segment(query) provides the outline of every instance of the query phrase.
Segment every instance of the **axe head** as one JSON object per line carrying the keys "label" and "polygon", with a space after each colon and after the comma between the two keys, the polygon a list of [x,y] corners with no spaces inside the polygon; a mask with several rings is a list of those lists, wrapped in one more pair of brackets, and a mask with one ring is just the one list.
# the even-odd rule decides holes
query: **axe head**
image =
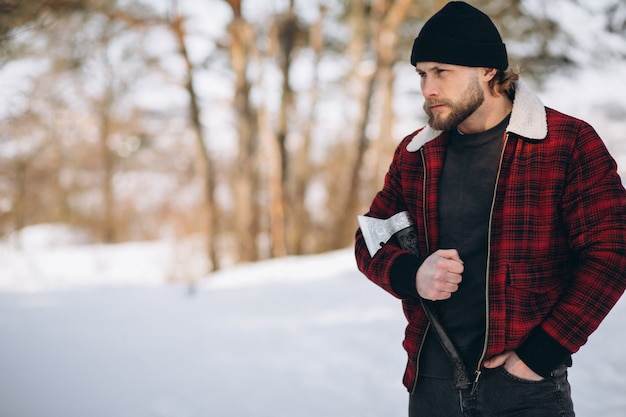
{"label": "axe head", "polygon": [[413,223],[407,211],[403,211],[398,213],[387,219],[381,219],[365,216],[359,216],[357,217],[366,245],[372,258],[380,248],[389,241],[394,234],[413,225]]}

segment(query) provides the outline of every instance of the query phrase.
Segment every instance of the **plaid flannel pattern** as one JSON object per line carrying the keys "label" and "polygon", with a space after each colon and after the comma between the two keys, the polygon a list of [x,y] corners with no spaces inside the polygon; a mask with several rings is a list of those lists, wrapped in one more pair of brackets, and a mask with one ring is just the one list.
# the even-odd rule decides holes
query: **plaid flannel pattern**
{"label": "plaid flannel pattern", "polygon": [[[510,133],[506,139],[496,190],[490,232],[490,254],[488,266],[488,340],[486,357],[517,348],[537,326],[570,352],[575,352],[583,345],[621,296],[626,286],[626,194],[613,159],[597,134],[587,123],[547,108],[548,134],[544,140],[532,140]],[[438,185],[448,138],[445,133],[425,145],[417,152],[408,152],[405,147],[418,132],[413,132],[398,145],[381,191],[375,196],[367,216],[386,218],[407,209],[416,224],[420,254],[427,255],[438,249],[437,201]],[[369,279],[398,298],[391,286],[390,270],[396,258],[405,252],[392,242],[387,244],[372,258],[367,251],[361,233],[357,230],[355,250],[358,267]],[[402,299],[408,323],[403,344],[408,354],[408,363],[404,378],[404,385],[410,390],[416,379],[418,354],[428,324],[418,300]]]}

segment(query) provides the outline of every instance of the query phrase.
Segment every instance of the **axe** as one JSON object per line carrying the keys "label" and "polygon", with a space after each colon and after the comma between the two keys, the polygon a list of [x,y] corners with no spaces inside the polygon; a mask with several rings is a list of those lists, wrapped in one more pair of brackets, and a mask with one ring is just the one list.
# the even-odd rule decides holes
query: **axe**
{"label": "axe", "polygon": [[[391,238],[396,238],[401,248],[406,250],[417,256],[419,255],[417,244],[417,237],[413,222],[406,210],[396,214],[387,219],[379,219],[367,216],[358,216],[358,220],[367,248],[372,258]],[[466,368],[460,354],[446,332],[435,312],[431,308],[426,300],[419,297],[421,305],[440,343],[453,365],[453,381],[454,389],[461,390],[469,388],[471,384]]]}

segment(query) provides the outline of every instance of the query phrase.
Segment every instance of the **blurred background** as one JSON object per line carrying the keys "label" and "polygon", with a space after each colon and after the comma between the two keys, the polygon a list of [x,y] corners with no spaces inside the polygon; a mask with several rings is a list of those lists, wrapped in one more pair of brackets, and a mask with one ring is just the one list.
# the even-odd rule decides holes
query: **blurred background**
{"label": "blurred background", "polygon": [[[406,360],[401,344],[406,321],[398,301],[365,279],[357,270],[351,248],[356,227],[356,215],[365,212],[380,187],[398,141],[425,124],[418,76],[409,62],[410,48],[424,21],[447,2],[427,0],[0,0],[0,417],[146,417],[267,416],[384,417],[406,415],[408,396],[400,381]],[[547,105],[590,122],[602,136],[626,179],[626,2],[618,0],[470,0],[495,20],[507,45],[511,62]],[[626,303],[623,299],[575,358],[570,377],[578,416],[623,417],[626,406],[626,363],[624,359]]]}
{"label": "blurred background", "polygon": [[[1,0],[0,11],[0,236],[19,247],[16,232],[36,224],[63,224],[80,231],[85,242],[106,243],[168,239],[194,241],[204,260],[200,270],[205,273],[238,263],[291,255],[320,253],[351,245],[356,226],[355,215],[364,212],[381,183],[397,142],[425,123],[418,79],[408,61],[411,45],[423,22],[447,2],[431,0],[157,0]],[[504,36],[514,66],[520,67],[524,79],[541,91],[548,92],[588,121],[592,111],[607,143],[621,141],[624,130],[610,127],[625,120],[624,81],[616,76],[617,85],[609,85],[626,58],[626,4],[621,0],[474,0],[473,4],[492,16]],[[595,86],[582,81],[589,70],[605,75]]]}

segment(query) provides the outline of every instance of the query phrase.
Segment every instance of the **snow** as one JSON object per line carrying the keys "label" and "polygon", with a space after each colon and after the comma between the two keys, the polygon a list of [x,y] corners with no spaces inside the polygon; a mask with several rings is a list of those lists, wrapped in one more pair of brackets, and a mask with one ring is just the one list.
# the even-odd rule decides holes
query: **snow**
{"label": "snow", "polygon": [[[152,242],[115,245],[90,245],[70,239],[56,227],[47,226],[28,230],[19,250],[13,241],[0,244],[0,417],[241,417],[248,416],[287,417],[406,416],[408,395],[400,383],[406,359],[401,344],[405,323],[398,301],[371,283],[356,270],[351,248],[315,256],[292,257],[239,266],[213,274],[195,285],[170,282],[172,271],[194,260],[194,251],[179,251],[176,242]],[[623,357],[625,343],[626,303],[622,299],[575,358],[570,377],[578,417],[617,417],[626,415],[626,361]],[[64,239],[50,239],[51,229]]]}

